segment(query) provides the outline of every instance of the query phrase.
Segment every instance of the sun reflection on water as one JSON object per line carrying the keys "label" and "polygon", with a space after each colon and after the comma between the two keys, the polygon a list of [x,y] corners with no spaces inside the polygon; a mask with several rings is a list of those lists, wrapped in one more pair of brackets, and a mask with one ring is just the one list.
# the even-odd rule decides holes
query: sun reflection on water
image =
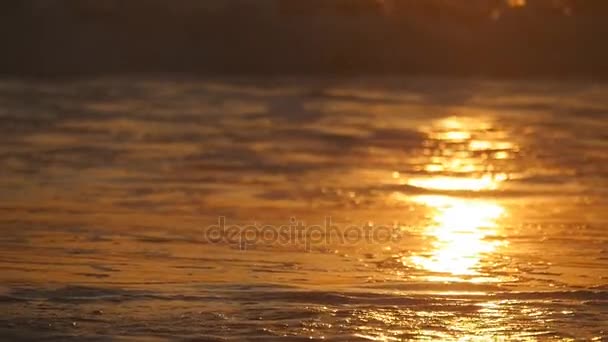
{"label": "sun reflection on water", "polygon": [[457,191],[470,191],[493,190],[497,189],[500,182],[504,181],[508,177],[504,174],[498,174],[494,175],[490,174],[485,174],[478,178],[456,177],[444,177],[440,176],[423,178],[414,178],[409,180],[407,184],[426,189],[434,190]]}
{"label": "sun reflection on water", "polygon": [[510,154],[517,152],[517,146],[508,140],[505,133],[495,128],[490,121],[477,118],[464,118],[450,117],[436,122],[430,127],[422,128],[428,137],[425,154],[427,159],[421,168],[426,174],[413,176],[406,180],[406,184],[429,191],[430,194],[411,197],[412,202],[426,206],[430,210],[432,222],[422,234],[431,241],[427,251],[411,256],[404,262],[426,272],[428,280],[445,281],[457,281],[488,282],[497,280],[482,270],[486,263],[486,259],[506,242],[496,238],[499,228],[498,222],[506,213],[506,209],[496,201],[485,199],[475,199],[452,196],[453,192],[490,192],[499,189],[501,185],[509,179],[508,173],[498,171],[496,165],[507,162]]}
{"label": "sun reflection on water", "polygon": [[493,252],[504,242],[489,239],[497,234],[497,220],[505,214],[505,209],[496,203],[480,200],[460,199],[447,196],[433,196],[415,196],[414,201],[425,205],[433,210],[433,224],[428,227],[424,234],[433,239],[431,250],[427,253],[411,256],[409,261],[416,266],[439,276],[428,277],[434,280],[460,280],[465,277],[469,278],[473,277],[475,281],[491,281],[486,277],[480,279],[479,267],[483,265],[483,257]]}

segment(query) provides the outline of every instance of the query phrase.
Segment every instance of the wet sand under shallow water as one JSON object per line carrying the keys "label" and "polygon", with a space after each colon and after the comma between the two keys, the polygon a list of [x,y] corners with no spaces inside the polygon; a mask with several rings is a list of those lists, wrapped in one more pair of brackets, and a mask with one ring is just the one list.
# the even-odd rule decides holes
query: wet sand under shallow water
{"label": "wet sand under shallow water", "polygon": [[[0,82],[0,228],[0,335],[9,340],[238,340],[305,339],[390,341],[395,340],[600,340],[608,338],[608,244],[606,188],[608,180],[608,87],[596,84],[417,79],[322,79],[233,80],[105,79],[56,83],[8,81]],[[309,226],[323,225],[327,216],[336,228],[331,239],[302,239],[210,240],[209,229],[222,215],[230,225],[287,225],[293,217]],[[337,236],[351,226],[391,229],[390,239],[340,241]]]}

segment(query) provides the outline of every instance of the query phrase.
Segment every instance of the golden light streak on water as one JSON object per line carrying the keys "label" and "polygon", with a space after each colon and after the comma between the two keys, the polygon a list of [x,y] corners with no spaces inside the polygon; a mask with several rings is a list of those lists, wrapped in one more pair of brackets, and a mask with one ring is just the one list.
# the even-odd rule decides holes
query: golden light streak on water
{"label": "golden light streak on water", "polygon": [[414,186],[431,190],[462,191],[471,191],[492,190],[497,189],[499,181],[506,176],[501,174],[495,176],[490,174],[486,174],[478,178],[456,177],[444,177],[440,176],[436,177],[414,178],[409,180],[407,184]]}
{"label": "golden light streak on water", "polygon": [[[460,199],[447,196],[420,196],[414,198],[414,201],[428,206],[433,212],[433,223],[423,233],[432,240],[430,252],[412,256],[409,261],[417,267],[441,276],[438,277],[432,276],[434,280],[461,280],[461,276],[477,276],[481,275],[478,269],[482,264],[485,256],[489,255],[504,242],[487,239],[497,234],[498,227],[497,220],[505,214],[505,208],[498,204],[490,201],[478,200]],[[482,281],[480,278],[475,281]]]}
{"label": "golden light streak on water", "polygon": [[[432,222],[423,233],[431,242],[428,250],[412,256],[403,262],[430,273],[425,279],[435,281],[459,281],[486,282],[497,280],[483,276],[479,270],[483,265],[485,257],[489,256],[501,245],[507,243],[490,238],[497,235],[499,227],[497,221],[506,214],[506,209],[496,202],[490,200],[461,198],[442,194],[415,196],[410,199],[415,203],[425,205],[431,211]],[[488,160],[484,155],[493,155],[498,159],[504,159],[508,157],[507,151],[515,150],[515,144],[503,139],[493,139],[484,133],[492,128],[492,122],[480,119],[450,117],[436,122],[430,128],[422,129],[428,134],[430,146],[436,146],[434,153],[444,157],[438,158],[433,155],[423,169],[431,174],[409,178],[406,184],[431,191],[445,192],[449,191],[472,192],[496,190],[509,178],[508,174],[500,172],[478,172],[488,168]],[[460,153],[453,153],[454,149]]]}

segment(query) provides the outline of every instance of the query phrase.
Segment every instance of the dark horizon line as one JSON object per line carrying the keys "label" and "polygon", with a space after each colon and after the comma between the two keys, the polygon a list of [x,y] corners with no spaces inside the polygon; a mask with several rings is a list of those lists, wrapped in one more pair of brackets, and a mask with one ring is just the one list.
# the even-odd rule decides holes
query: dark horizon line
{"label": "dark horizon line", "polygon": [[374,17],[294,17],[267,16],[252,14],[242,16],[200,15],[177,17],[161,11],[131,12],[113,19],[90,20],[74,14],[56,16],[50,12],[36,17],[17,5],[12,15],[6,15],[0,22],[0,39],[3,43],[3,52],[0,56],[0,75],[22,77],[76,77],[80,75],[174,73],[208,76],[221,75],[405,75],[439,75],[465,77],[521,78],[573,78],[608,79],[608,47],[604,44],[608,29],[604,16],[593,13],[587,15],[538,17],[515,13],[500,20],[468,20],[464,17],[446,17],[439,21],[432,17],[411,15],[407,21],[390,20]]}
{"label": "dark horizon line", "polygon": [[574,73],[556,74],[534,74],[526,73],[509,74],[503,73],[489,74],[456,72],[450,73],[424,72],[300,72],[222,72],[174,71],[106,71],[55,73],[24,73],[4,72],[0,71],[0,81],[32,81],[55,82],[67,82],[96,79],[130,79],[134,78],[145,79],[190,80],[232,80],[265,79],[270,80],[299,79],[311,79],[315,80],[324,79],[333,80],[368,79],[432,79],[444,81],[494,81],[517,82],[556,82],[563,81],[579,83],[608,83],[608,72],[601,74],[578,74]]}

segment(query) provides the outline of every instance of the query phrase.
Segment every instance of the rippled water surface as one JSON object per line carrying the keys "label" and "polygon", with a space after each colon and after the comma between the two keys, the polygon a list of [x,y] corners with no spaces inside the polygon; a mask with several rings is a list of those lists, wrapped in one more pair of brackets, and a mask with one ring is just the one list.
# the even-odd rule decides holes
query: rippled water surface
{"label": "rippled water surface", "polygon": [[333,79],[215,80],[105,78],[62,82],[0,81],[0,328],[1,340],[184,340],[188,341],[302,339],[393,341],[404,340],[484,341],[607,340],[608,336],[608,86],[590,83],[510,82],[416,79]]}

